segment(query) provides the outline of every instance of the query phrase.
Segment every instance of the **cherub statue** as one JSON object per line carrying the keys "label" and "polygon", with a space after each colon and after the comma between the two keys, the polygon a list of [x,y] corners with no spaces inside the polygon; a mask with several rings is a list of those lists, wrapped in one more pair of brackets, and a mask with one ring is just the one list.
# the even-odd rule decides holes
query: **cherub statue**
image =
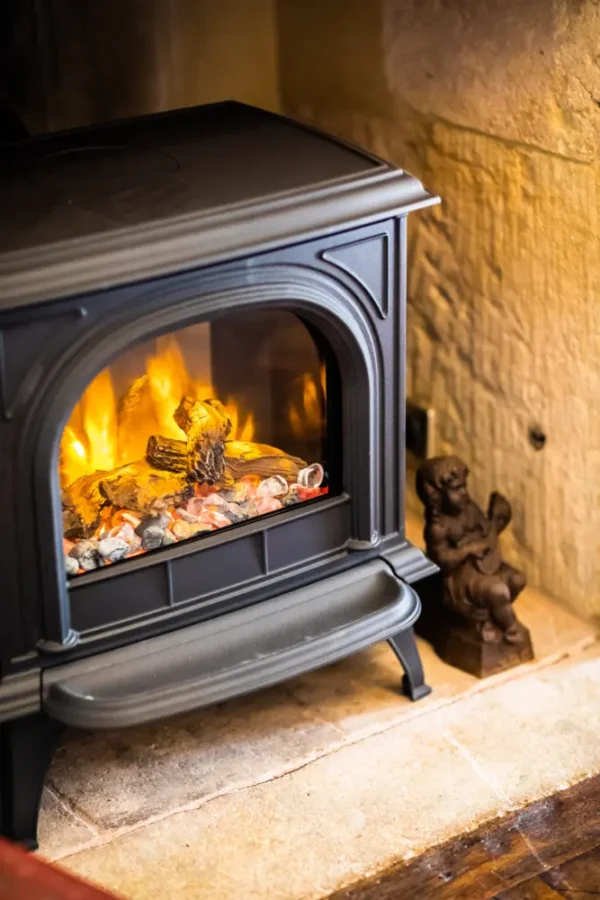
{"label": "cherub statue", "polygon": [[453,613],[471,625],[483,642],[501,641],[511,645],[530,641],[528,632],[518,621],[512,605],[526,583],[525,575],[502,561],[497,538],[510,522],[511,508],[508,500],[498,493],[491,494],[486,515],[470,497],[467,490],[468,468],[458,457],[448,456],[430,459],[421,466],[417,474],[417,492],[426,510],[425,540],[428,555],[440,568],[444,581],[444,604]]}

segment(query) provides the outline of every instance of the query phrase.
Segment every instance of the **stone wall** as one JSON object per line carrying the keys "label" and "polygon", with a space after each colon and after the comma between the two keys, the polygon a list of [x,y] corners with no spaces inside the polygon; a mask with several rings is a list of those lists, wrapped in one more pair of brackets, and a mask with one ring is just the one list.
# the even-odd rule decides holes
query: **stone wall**
{"label": "stone wall", "polygon": [[[474,494],[483,502],[491,489],[501,489],[513,500],[514,522],[505,544],[513,561],[526,569],[530,581],[583,614],[600,613],[600,7],[597,0],[464,0],[460,4],[429,0],[279,0],[280,82],[284,111],[367,147],[413,172],[444,198],[442,206],[410,218],[408,372],[410,393],[429,402],[437,411],[439,449],[458,452],[471,465]],[[528,435],[536,425],[547,437],[543,450],[535,451]]]}

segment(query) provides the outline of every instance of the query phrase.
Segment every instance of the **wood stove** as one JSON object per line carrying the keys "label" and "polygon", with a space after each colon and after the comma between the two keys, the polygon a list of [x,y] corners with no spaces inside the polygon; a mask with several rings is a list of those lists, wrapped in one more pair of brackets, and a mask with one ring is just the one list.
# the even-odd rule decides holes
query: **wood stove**
{"label": "wood stove", "polygon": [[0,296],[0,581],[0,831],[34,847],[38,806],[46,770],[63,727],[110,728],[136,724],[229,698],[320,666],[387,639],[404,667],[404,689],[413,700],[428,692],[411,630],[421,608],[413,586],[435,569],[404,537],[404,348],[406,216],[436,201],[416,179],[355,148],[271,114],[232,102],[43,137],[1,149]]}

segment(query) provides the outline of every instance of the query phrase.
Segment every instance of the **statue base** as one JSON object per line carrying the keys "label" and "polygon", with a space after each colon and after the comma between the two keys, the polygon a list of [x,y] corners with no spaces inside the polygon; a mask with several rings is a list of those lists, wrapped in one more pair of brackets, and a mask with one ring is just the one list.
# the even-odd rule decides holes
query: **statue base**
{"label": "statue base", "polygon": [[433,645],[437,654],[447,663],[480,678],[484,678],[532,660],[534,656],[530,633],[525,627],[521,625],[522,633],[518,642],[509,644],[499,632],[493,640],[485,641],[473,629],[462,627],[451,627],[443,631],[439,630]]}
{"label": "statue base", "polygon": [[534,655],[530,632],[521,624],[520,641],[511,644],[505,640],[501,631],[496,629],[492,640],[485,641],[475,626],[452,614],[442,603],[443,581],[439,573],[419,582],[416,586],[422,602],[422,613],[415,627],[416,633],[430,643],[439,657],[448,664],[479,678],[484,678],[532,660]]}

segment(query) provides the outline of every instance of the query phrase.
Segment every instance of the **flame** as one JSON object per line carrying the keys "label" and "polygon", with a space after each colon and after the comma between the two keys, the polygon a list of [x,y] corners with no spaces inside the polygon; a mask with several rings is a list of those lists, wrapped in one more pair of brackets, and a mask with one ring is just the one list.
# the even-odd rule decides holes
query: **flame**
{"label": "flame", "polygon": [[182,398],[190,393],[191,383],[182,352],[175,338],[170,335],[157,340],[157,353],[146,360],[146,370],[150,395],[153,403],[160,433],[169,438],[181,439],[183,434],[175,422],[173,416]]}
{"label": "flame", "polygon": [[227,401],[224,405],[228,416],[231,422],[232,428],[229,440],[236,440],[246,442],[250,442],[254,440],[255,432],[255,422],[254,417],[251,413],[246,416],[241,424],[239,410],[234,398],[228,396]]}
{"label": "flame", "polygon": [[82,398],[83,408],[83,428],[88,440],[88,458],[91,470],[109,470],[116,467],[116,432],[117,428],[116,399],[110,371],[106,368],[94,379],[86,390]]}
{"label": "flame", "polygon": [[326,386],[326,375],[325,364],[321,363],[318,380],[313,373],[307,372],[302,375],[299,380],[301,399],[299,404],[290,403],[288,409],[288,420],[294,436],[300,437],[308,432],[322,430],[325,414]]}
{"label": "flame", "polygon": [[65,429],[63,439],[61,445],[61,479],[64,483],[68,483],[85,474],[89,471],[88,454],[85,444],[85,436],[78,433],[74,427],[68,425]]}
{"label": "flame", "polygon": [[[156,352],[145,359],[145,374],[130,386],[123,398],[117,399],[110,369],[103,370],[90,384],[77,404],[63,433],[61,444],[61,484],[68,485],[83,475],[102,470],[109,470],[143,458],[148,437],[152,434],[183,440],[185,436],[175,422],[173,416],[182,398],[189,395],[202,400],[214,398],[214,387],[204,381],[194,382],[189,374],[182,351],[175,337],[170,335],[156,340]],[[225,406],[232,424],[230,440],[252,441],[255,433],[255,421],[252,413],[242,413],[233,397],[228,397]]]}

